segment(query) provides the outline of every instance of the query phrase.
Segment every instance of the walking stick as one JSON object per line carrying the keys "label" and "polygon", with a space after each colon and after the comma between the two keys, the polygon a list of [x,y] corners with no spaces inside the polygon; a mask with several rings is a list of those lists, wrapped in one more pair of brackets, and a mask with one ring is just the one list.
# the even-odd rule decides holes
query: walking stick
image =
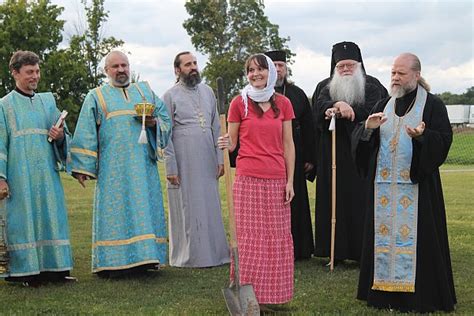
{"label": "walking stick", "polygon": [[336,119],[335,113],[333,113],[329,127],[329,129],[332,133],[332,174],[331,211],[331,238],[330,261],[330,271],[332,272],[334,269],[334,261],[335,243],[336,221]]}
{"label": "walking stick", "polygon": [[[229,215],[230,245],[234,262],[234,282],[227,288],[221,289],[224,296],[229,313],[233,316],[241,315],[256,316],[260,315],[259,305],[252,285],[248,284],[241,285],[239,275],[239,259],[236,235],[236,230],[234,213],[231,170],[228,150],[224,150],[223,154],[224,162],[224,174],[226,186],[227,200]],[[223,80],[220,76],[217,80],[217,94],[221,131],[221,135],[225,135],[227,133],[224,100],[224,93]]]}

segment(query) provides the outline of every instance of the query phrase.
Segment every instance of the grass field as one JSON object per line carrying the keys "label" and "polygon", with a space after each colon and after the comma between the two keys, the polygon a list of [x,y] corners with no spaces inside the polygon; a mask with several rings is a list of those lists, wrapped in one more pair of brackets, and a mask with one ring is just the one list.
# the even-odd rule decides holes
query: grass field
{"label": "grass field", "polygon": [[[91,251],[91,214],[93,194],[93,183],[88,183],[87,188],[83,189],[70,177],[65,176],[62,181],[65,187],[68,205],[75,266],[72,274],[80,279],[77,284],[57,285],[49,285],[38,288],[26,288],[0,281],[0,315],[48,314],[110,314],[146,314],[169,315],[183,314],[198,315],[225,315],[227,311],[221,292],[221,288],[228,286],[228,266],[206,269],[183,269],[167,267],[143,277],[114,280],[105,280],[97,278],[90,273]],[[391,315],[396,313],[369,308],[362,302],[355,299],[358,276],[358,267],[354,264],[338,266],[332,274],[323,265],[326,260],[314,259],[295,263],[295,295],[292,302],[281,307],[281,314],[313,315],[317,314],[358,315]],[[474,314],[474,202],[474,171],[442,172],[447,211],[449,236],[456,289],[458,300],[456,314],[469,315]],[[311,203],[314,207],[314,184],[310,184]]]}

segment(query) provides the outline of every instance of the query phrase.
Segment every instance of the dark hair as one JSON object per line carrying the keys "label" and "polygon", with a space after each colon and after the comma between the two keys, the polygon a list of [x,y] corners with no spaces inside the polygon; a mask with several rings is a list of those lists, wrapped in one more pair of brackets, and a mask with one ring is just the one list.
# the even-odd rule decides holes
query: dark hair
{"label": "dark hair", "polygon": [[34,53],[30,51],[23,51],[19,50],[21,51],[16,51],[11,58],[9,63],[9,67],[10,71],[14,70],[18,72],[22,66],[27,65],[34,65],[39,64],[40,60],[38,56]]}
{"label": "dark hair", "polygon": [[179,68],[181,63],[180,57],[183,55],[191,54],[192,53],[188,51],[184,51],[179,53],[178,53],[175,58],[173,63],[174,67],[175,68]]}
{"label": "dark hair", "polygon": [[[250,63],[253,61],[259,66],[263,68],[268,70],[269,66],[265,55],[261,54],[254,54],[247,58],[245,65],[246,75],[249,71]],[[275,95],[273,95],[268,101],[271,105],[271,109],[273,110],[274,114],[274,118],[278,117],[280,113],[280,110],[277,106],[275,102]],[[250,99],[253,107],[259,117],[262,117],[264,113],[260,106],[258,106],[258,105],[254,100]]]}
{"label": "dark hair", "polygon": [[[181,63],[180,57],[183,55],[191,54],[192,53],[188,51],[185,51],[178,53],[175,57],[173,64],[175,70],[176,72],[176,68],[179,68]],[[176,82],[179,82],[179,77],[177,77],[176,80]]]}

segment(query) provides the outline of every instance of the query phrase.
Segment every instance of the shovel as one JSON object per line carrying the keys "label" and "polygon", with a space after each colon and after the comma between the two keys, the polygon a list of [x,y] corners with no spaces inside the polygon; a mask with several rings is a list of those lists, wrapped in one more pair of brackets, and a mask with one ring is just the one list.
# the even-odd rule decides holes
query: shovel
{"label": "shovel", "polygon": [[[223,151],[224,161],[224,174],[226,186],[227,200],[229,215],[230,244],[232,254],[234,261],[234,280],[229,287],[222,290],[227,307],[231,315],[260,315],[260,311],[258,302],[251,284],[240,285],[239,270],[239,259],[236,238],[236,233],[234,213],[233,202],[232,181],[230,163],[227,149]],[[220,76],[217,80],[217,100],[220,116],[221,135],[227,134],[225,109],[223,80]]]}

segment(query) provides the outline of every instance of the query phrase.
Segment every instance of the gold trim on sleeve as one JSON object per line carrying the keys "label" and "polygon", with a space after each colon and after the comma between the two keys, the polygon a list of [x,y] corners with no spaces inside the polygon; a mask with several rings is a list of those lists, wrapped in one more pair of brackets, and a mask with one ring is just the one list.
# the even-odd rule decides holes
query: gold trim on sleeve
{"label": "gold trim on sleeve", "polygon": [[75,147],[71,148],[71,153],[76,153],[83,154],[89,156],[91,156],[97,158],[98,155],[97,152],[91,150],[80,148]]}

